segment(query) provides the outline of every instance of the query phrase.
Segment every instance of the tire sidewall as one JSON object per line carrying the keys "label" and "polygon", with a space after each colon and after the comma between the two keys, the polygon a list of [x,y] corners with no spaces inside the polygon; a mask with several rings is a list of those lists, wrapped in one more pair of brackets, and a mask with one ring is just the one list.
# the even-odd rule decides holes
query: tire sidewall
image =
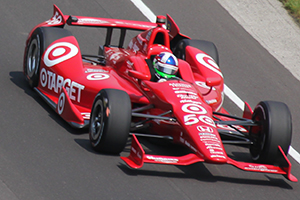
{"label": "tire sidewall", "polygon": [[[39,81],[39,74],[41,59],[41,57],[44,51],[44,40],[41,28],[37,28],[32,34],[32,35],[30,39],[26,48],[24,60],[24,70],[27,81],[28,80],[30,87],[32,87],[32,88],[37,86]],[[38,50],[37,49],[37,54],[38,54],[36,59],[35,64],[34,72],[30,73],[29,71],[28,73],[28,65],[29,51],[32,46],[33,41],[34,42],[36,42]]]}
{"label": "tire sidewall", "polygon": [[[129,134],[131,119],[131,102],[128,94],[122,90],[112,89],[102,89],[96,96],[93,105],[91,113],[90,126],[89,135],[92,146],[95,150],[102,153],[117,154],[121,152],[124,148],[126,144]],[[103,123],[101,129],[101,133],[97,135],[97,137],[92,136],[94,118],[97,113],[95,113],[95,109],[100,101],[102,104],[102,115]]]}
{"label": "tire sidewall", "polygon": [[[257,162],[265,163],[270,164],[274,164],[277,162],[280,153],[278,147],[280,145],[286,155],[291,142],[292,132],[292,123],[291,116],[290,112],[288,108],[284,103],[272,101],[261,101],[256,107],[252,118],[254,121],[257,119],[257,115],[260,115],[260,120],[259,122],[261,130],[260,134],[262,134],[261,139],[263,145],[260,152],[259,152],[254,155],[251,149],[254,146],[250,146],[250,151],[253,160]],[[253,137],[252,128],[250,130],[250,138]]]}

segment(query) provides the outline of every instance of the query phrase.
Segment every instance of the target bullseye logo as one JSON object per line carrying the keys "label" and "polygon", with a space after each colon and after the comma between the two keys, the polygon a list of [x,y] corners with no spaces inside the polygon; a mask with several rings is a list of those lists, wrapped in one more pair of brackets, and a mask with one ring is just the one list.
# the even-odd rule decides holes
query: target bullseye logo
{"label": "target bullseye logo", "polygon": [[75,56],[78,52],[78,48],[74,45],[70,43],[66,42],[60,42],[54,44],[47,49],[44,55],[44,62],[47,67],[51,67],[57,64],[67,60]]}
{"label": "target bullseye logo", "polygon": [[93,74],[89,74],[87,77],[88,80],[101,80],[108,79],[110,76],[108,74],[102,73],[91,73]]}
{"label": "target bullseye logo", "polygon": [[42,68],[41,72],[40,73],[40,80],[42,87],[45,87],[47,84],[47,73],[45,69],[46,68]]}
{"label": "target bullseye logo", "polygon": [[207,68],[213,71],[218,74],[222,77],[223,77],[223,75],[219,69],[219,67],[211,57],[203,53],[198,53],[196,56],[196,60],[201,64]]}
{"label": "target bullseye logo", "polygon": [[65,94],[66,93],[62,92],[59,97],[57,106],[58,114],[61,115],[64,109],[65,102],[66,96],[65,98]]}
{"label": "target bullseye logo", "polygon": [[189,103],[191,104],[185,104],[182,106],[182,110],[187,113],[198,114],[205,114],[208,112],[203,107],[197,104]]}

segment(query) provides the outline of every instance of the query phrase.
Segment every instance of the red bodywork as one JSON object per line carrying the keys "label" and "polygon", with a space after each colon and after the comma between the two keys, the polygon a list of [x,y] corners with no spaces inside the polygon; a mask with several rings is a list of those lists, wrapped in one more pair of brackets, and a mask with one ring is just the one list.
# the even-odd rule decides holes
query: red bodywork
{"label": "red bodywork", "polygon": [[[35,89],[56,111],[63,119],[75,127],[81,128],[87,125],[95,96],[101,89],[110,88],[123,90],[127,92],[133,105],[153,105],[153,109],[147,110],[147,114],[158,115],[172,109],[172,112],[166,116],[176,118],[176,121],[154,120],[150,130],[160,135],[172,135],[174,143],[179,143],[188,147],[192,153],[181,157],[150,155],[145,154],[134,133],[130,157],[121,157],[131,168],[141,168],[144,162],[151,163],[183,165],[187,165],[197,162],[205,162],[219,164],[231,164],[243,170],[287,175],[289,180],[294,181],[298,180],[290,173],[291,165],[283,153],[287,163],[286,167],[240,162],[230,159],[226,153],[217,129],[232,129],[226,126],[218,126],[214,123],[213,112],[219,112],[228,114],[222,107],[224,96],[224,87],[223,76],[217,64],[211,57],[201,50],[190,46],[186,48],[186,61],[179,59],[179,72],[181,79],[168,81],[159,83],[150,81],[152,75],[145,60],[163,51],[172,52],[170,48],[170,41],[178,35],[185,39],[189,37],[180,34],[177,26],[167,14],[168,30],[163,28],[162,24],[158,23],[76,16],[76,20],[71,20],[72,16],[64,15],[54,4],[54,13],[51,19],[40,24],[33,29],[43,26],[63,27],[66,23],[71,26],[85,26],[142,30],[140,34],[131,39],[127,47],[113,47],[109,45],[103,45],[103,54],[105,58],[105,66],[96,64],[82,58],[78,43],[74,36],[65,37],[57,40],[47,47],[41,58],[39,84]],[[155,41],[157,34],[162,35],[163,42],[158,44]],[[33,30],[29,35],[26,45],[28,45]],[[247,107],[248,115],[253,111]],[[243,127],[237,127],[246,131]]]}

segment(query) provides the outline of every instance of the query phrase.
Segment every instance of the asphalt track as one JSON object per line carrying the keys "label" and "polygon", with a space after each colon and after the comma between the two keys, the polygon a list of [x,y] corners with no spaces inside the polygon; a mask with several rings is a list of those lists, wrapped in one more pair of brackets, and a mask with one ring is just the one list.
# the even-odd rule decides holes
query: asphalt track
{"label": "asphalt track", "polygon": [[[50,18],[52,14],[52,3],[57,4],[64,14],[118,18],[147,21],[143,14],[128,0],[122,1],[117,0],[105,1],[96,0],[78,1],[36,1],[7,0],[1,1],[0,44],[0,80],[1,88],[0,125],[1,129],[0,146],[0,199],[14,200],[19,199],[25,200],[42,199],[300,199],[300,183],[291,183],[281,176],[256,173],[244,172],[227,165],[218,166],[200,163],[185,167],[180,167],[160,165],[145,165],[141,170],[131,170],[127,168],[118,156],[112,156],[97,154],[90,147],[86,131],[72,129],[29,88],[22,74],[22,65],[24,45],[28,32],[37,24]],[[217,1],[209,0],[165,1],[149,0],[143,2],[157,15],[168,13],[174,18],[183,33],[193,38],[203,39],[213,41],[219,49],[220,63],[227,85],[242,99],[248,102],[253,108],[260,100],[274,100],[286,102],[291,109],[293,117],[293,134],[292,146],[299,152],[300,139],[299,135],[300,125],[297,121],[300,117],[299,106],[299,81],[263,47],[239,25]],[[80,42],[83,52],[88,51],[97,52],[97,45],[104,42],[100,36],[96,39],[94,34],[87,34],[83,28],[75,31],[84,42]],[[248,150],[242,147],[236,147],[226,146],[230,155],[242,160],[249,160]],[[241,110],[227,98],[224,106],[233,114],[241,115]],[[293,167],[291,172],[299,178],[300,166],[289,156]],[[157,152],[164,151],[166,147],[156,146],[151,143],[145,142],[146,146]],[[176,151],[177,147],[171,147],[170,151]]]}

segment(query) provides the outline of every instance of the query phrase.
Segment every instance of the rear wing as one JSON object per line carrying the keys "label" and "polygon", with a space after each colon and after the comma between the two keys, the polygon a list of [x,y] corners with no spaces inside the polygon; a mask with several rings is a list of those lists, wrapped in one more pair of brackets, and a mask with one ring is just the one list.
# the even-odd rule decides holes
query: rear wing
{"label": "rear wing", "polygon": [[[126,30],[131,30],[144,31],[161,25],[160,22],[160,17],[158,17],[156,23],[141,21],[128,20],[107,18],[100,18],[80,16],[68,15],[64,15],[60,9],[54,4],[53,7],[53,13],[52,17],[48,20],[43,22],[38,25],[30,32],[29,37],[35,29],[42,26],[51,27],[59,27],[63,28],[67,24],[70,26],[79,26],[94,27],[98,27],[107,28],[107,32],[105,46],[109,46],[110,45],[113,29],[120,29],[121,31],[118,47],[123,48],[124,39],[126,34]],[[169,32],[170,42],[171,40],[171,46],[181,39],[186,38],[190,38],[180,33],[179,32],[179,28],[171,17],[167,14],[167,27],[166,27]]]}
{"label": "rear wing", "polygon": [[93,27],[116,28],[126,29],[139,30],[143,31],[157,26],[157,24],[155,23],[139,21],[130,20],[126,20],[107,18],[101,18],[89,17],[81,16],[63,15],[63,14],[59,8],[54,4],[53,7],[53,16],[48,20],[38,25],[38,27],[43,26],[58,26],[62,27],[66,24],[67,24],[71,26],[89,26]]}

